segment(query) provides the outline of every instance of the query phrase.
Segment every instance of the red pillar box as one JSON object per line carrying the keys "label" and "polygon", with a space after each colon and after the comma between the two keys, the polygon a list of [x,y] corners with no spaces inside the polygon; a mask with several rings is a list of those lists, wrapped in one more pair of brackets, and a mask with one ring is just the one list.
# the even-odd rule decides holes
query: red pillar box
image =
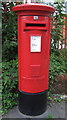
{"label": "red pillar box", "polygon": [[12,8],[12,10],[18,13],[18,74],[19,78],[18,82],[19,96],[19,108],[20,112],[21,112],[28,115],[37,115],[42,113],[46,110],[47,106],[47,97],[48,83],[49,65],[49,60],[50,42],[50,14],[54,12],[55,10],[55,9],[49,6],[37,4],[22,4],[20,5],[16,5],[16,6]]}

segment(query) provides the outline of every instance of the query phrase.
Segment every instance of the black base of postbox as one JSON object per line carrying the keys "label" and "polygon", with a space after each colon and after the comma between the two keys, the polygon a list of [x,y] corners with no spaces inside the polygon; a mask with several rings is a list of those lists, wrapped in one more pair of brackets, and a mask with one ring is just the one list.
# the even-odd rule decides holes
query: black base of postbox
{"label": "black base of postbox", "polygon": [[46,91],[38,93],[32,93],[34,94],[30,93],[24,93],[26,92],[19,91],[19,111],[24,114],[29,115],[33,115],[34,116],[39,115],[45,112],[47,108],[47,89]]}

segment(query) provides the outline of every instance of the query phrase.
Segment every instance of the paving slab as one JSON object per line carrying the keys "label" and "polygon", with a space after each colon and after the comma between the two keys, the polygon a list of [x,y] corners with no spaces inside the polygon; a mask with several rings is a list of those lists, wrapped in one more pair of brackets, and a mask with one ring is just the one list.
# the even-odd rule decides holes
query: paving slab
{"label": "paving slab", "polygon": [[[16,106],[9,110],[8,113],[5,114],[1,117],[4,118],[26,118],[26,119],[23,120],[27,120],[27,118],[31,118],[33,119],[31,120],[34,120],[36,118],[50,118],[48,117],[55,118],[65,118],[65,111],[66,113],[65,109],[66,103],[64,102],[60,102],[62,103],[50,103],[47,107],[46,113],[45,111],[43,114],[36,116],[31,116],[25,115],[19,112],[18,106]],[[28,120],[29,120],[30,119],[28,119]]]}

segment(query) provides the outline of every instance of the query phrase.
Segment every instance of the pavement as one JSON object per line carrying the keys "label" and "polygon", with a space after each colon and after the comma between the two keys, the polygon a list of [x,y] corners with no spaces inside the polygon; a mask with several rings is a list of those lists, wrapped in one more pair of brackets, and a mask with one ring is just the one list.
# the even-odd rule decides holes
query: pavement
{"label": "pavement", "polygon": [[[64,102],[58,103],[56,101],[55,103],[51,103],[47,105],[47,109],[46,112],[43,113],[44,114],[38,115],[38,116],[28,116],[28,115],[25,115],[19,112],[18,106],[13,107],[12,109],[9,110],[8,113],[5,114],[2,116],[2,120],[10,120],[10,119],[8,119],[8,118],[14,118],[12,120],[14,119],[15,120],[15,118],[18,118],[16,120],[19,120],[19,118],[23,118],[22,120],[37,120],[37,118],[40,118],[38,120],[42,120],[43,118],[45,119],[45,118],[59,118],[58,120],[61,118],[62,120],[66,120],[65,113],[66,113],[66,111],[65,108],[67,108],[65,107],[67,105],[67,103]],[[7,119],[6,119],[7,118]],[[53,120],[54,120],[54,119]]]}

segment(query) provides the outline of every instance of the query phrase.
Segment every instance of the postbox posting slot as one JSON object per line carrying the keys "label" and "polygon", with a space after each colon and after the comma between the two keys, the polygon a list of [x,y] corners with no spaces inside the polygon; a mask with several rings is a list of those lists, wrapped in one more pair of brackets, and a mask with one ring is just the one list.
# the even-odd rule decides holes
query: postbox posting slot
{"label": "postbox posting slot", "polygon": [[46,30],[47,30],[47,26],[46,23],[25,23],[25,27],[24,30],[26,30],[31,29],[29,30],[33,29]]}
{"label": "postbox posting slot", "polygon": [[26,23],[26,27],[45,27],[47,25],[45,24],[36,24],[32,23],[34,24],[30,23]]}

